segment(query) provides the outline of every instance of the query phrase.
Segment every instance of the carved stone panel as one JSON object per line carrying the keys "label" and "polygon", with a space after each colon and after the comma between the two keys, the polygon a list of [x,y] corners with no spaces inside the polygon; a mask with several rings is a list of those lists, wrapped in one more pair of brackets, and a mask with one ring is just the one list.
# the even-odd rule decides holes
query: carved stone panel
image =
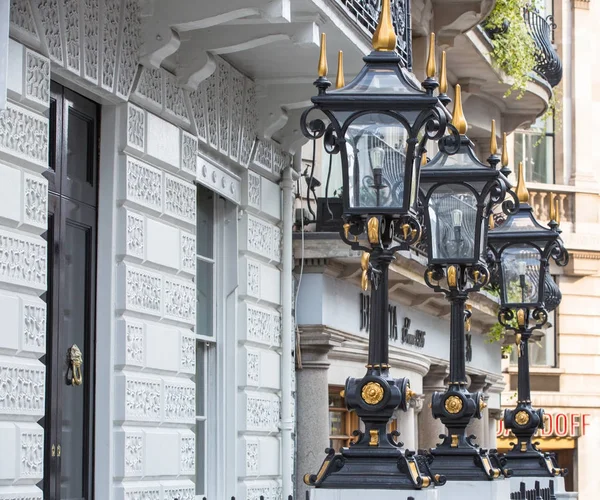
{"label": "carved stone panel", "polygon": [[127,265],[124,269],[125,275],[125,307],[130,310],[158,316],[160,316],[162,311],[162,277],[158,274],[150,272],[140,268]]}
{"label": "carved stone panel", "polygon": [[172,382],[165,382],[164,387],[164,420],[167,421],[185,423],[195,423],[195,385],[191,382],[187,384]]}
{"label": "carved stone panel", "polygon": [[45,368],[41,365],[2,363],[0,366],[0,414],[15,414],[22,415],[43,416],[45,409]]}
{"label": "carved stone panel", "polygon": [[160,380],[144,379],[139,379],[128,377],[125,382],[125,419],[137,421],[159,421],[161,417],[161,385]]}
{"label": "carved stone panel", "polygon": [[16,285],[29,287],[37,289],[44,292],[46,288],[47,258],[46,243],[43,239],[29,237],[6,231],[0,230],[0,281]]}
{"label": "carved stone panel", "polygon": [[127,156],[126,165],[126,199],[142,206],[159,212],[162,210],[163,190],[163,179],[161,171],[145,163]]}
{"label": "carved stone panel", "polygon": [[50,61],[46,58],[29,49],[25,49],[26,66],[25,79],[25,97],[30,100],[40,104],[44,108],[49,107],[50,87]]}
{"label": "carved stone panel", "polygon": [[196,289],[193,283],[168,278],[164,278],[164,316],[175,320],[182,321],[191,325],[195,324],[196,304]]}
{"label": "carved stone panel", "polygon": [[196,215],[196,190],[193,184],[179,179],[166,173],[165,176],[165,198],[164,213],[195,225]]}
{"label": "carved stone panel", "polygon": [[33,176],[24,172],[24,181],[23,185],[24,193],[23,221],[34,226],[41,228],[47,228],[48,197],[47,190],[47,182],[42,176]]}

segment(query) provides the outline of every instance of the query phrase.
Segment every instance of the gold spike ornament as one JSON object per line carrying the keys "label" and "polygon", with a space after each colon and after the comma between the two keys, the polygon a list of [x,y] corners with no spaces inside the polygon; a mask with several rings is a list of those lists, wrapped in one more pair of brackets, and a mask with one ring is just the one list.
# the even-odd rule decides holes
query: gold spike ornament
{"label": "gold spike ornament", "polygon": [[496,131],[496,127],[495,120],[491,120],[491,127],[490,148],[490,154],[492,155],[496,155],[498,147],[497,146]]}
{"label": "gold spike ornament", "polygon": [[340,50],[338,54],[338,66],[337,70],[336,89],[339,89],[345,86],[345,83],[343,67],[343,51]]}
{"label": "gold spike ornament", "polygon": [[447,77],[446,58],[446,51],[443,51],[441,57],[440,81],[439,90],[441,94],[446,94],[448,87]]}
{"label": "gold spike ornament", "polygon": [[458,83],[455,88],[455,100],[453,114],[452,119],[452,123],[456,128],[461,135],[465,135],[468,129],[468,124],[464,115],[462,104],[461,86]]}
{"label": "gold spike ornament", "polygon": [[501,165],[504,167],[508,166],[509,160],[508,156],[507,141],[507,134],[503,132],[502,152],[501,161]]}
{"label": "gold spike ornament", "polygon": [[327,76],[328,70],[327,58],[326,51],[326,34],[322,33],[321,35],[320,54],[318,66],[318,76],[323,78]]}
{"label": "gold spike ornament", "polygon": [[373,36],[372,43],[373,49],[376,51],[395,51],[397,40],[392,21],[390,2],[390,0],[382,0],[382,6],[377,28]]}
{"label": "gold spike ornament", "polygon": [[361,283],[361,287],[364,291],[368,290],[369,283],[368,276],[368,272],[370,257],[370,252],[363,252],[361,259],[361,266],[362,272]]}
{"label": "gold spike ornament", "polygon": [[528,203],[529,199],[529,193],[527,188],[525,184],[523,163],[520,161],[518,169],[518,182],[516,188],[516,194],[518,198],[521,203]]}
{"label": "gold spike ornament", "polygon": [[430,36],[429,49],[427,62],[426,67],[426,74],[427,78],[434,78],[437,70],[436,66],[435,51],[435,33],[431,33]]}

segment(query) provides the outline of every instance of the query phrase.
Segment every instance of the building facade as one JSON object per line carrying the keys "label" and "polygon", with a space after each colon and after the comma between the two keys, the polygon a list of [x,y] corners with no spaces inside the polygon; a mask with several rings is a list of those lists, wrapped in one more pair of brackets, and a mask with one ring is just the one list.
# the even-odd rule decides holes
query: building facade
{"label": "building facade", "polygon": [[[0,500],[47,499],[162,500],[203,498],[278,499],[302,493],[298,478],[314,469],[331,438],[341,445],[352,426],[337,390],[347,375],[362,374],[366,345],[367,305],[358,288],[358,261],[331,232],[297,231],[294,237],[295,190],[308,163],[325,173],[323,165],[306,157],[298,122],[312,94],[321,32],[327,32],[329,61],[344,50],[346,79],[356,75],[368,51],[378,7],[349,0],[232,0],[189,2],[114,0],[6,0],[0,3],[0,286],[0,309],[4,323],[0,344]],[[493,117],[505,133],[531,122],[546,109],[553,90],[542,78],[530,83],[522,99],[501,99],[510,83],[490,61],[491,42],[479,25],[495,2],[464,0],[447,9],[440,2],[396,0],[394,9],[400,50],[419,78],[423,73],[428,32],[435,31],[448,56],[450,83],[461,83],[471,136],[484,158]],[[415,407],[393,424],[411,449],[433,446],[442,427],[426,411],[431,392],[443,387],[447,365],[447,305],[422,285],[423,256],[407,253],[393,267],[391,353],[398,375],[408,375],[417,394]],[[487,416],[472,429],[486,446],[494,446],[502,383],[498,346],[486,344],[482,334],[494,323],[495,300],[482,293],[473,298],[470,375],[472,388],[489,393]]]}

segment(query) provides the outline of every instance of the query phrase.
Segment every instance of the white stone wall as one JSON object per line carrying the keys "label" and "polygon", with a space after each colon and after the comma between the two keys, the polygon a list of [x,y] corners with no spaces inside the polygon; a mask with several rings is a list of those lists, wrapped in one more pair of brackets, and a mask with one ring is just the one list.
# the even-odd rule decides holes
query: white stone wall
{"label": "white stone wall", "polygon": [[3,321],[0,335],[0,449],[0,499],[42,499],[41,491],[34,485],[43,477],[44,443],[43,428],[36,423],[45,413],[45,367],[38,359],[46,351],[46,306],[40,295],[46,291],[47,269],[46,241],[41,237],[47,226],[47,181],[40,175],[47,165],[48,151],[48,121],[44,114],[49,105],[50,77],[50,62],[46,58],[12,40],[9,47],[8,102],[6,110],[0,112],[0,317]]}

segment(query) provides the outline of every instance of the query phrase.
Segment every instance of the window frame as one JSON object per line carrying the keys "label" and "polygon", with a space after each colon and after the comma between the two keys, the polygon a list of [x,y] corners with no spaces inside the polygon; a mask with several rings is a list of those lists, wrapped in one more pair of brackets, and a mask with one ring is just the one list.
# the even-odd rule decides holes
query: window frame
{"label": "window frame", "polygon": [[[513,139],[514,149],[515,163],[523,162],[525,178],[527,182],[534,182],[544,184],[556,184],[556,145],[555,120],[553,116],[543,121],[534,123],[527,129],[519,129],[514,132],[515,135]],[[546,155],[546,163],[550,162],[550,169],[546,164],[546,171],[550,172],[549,178],[544,181],[534,180],[532,174],[529,164],[534,155],[528,160],[526,138],[532,138],[543,139],[546,144],[538,144],[536,147],[533,142],[529,148],[543,147],[547,148]],[[517,154],[517,135],[522,136],[523,151],[520,158]],[[550,147],[546,142],[550,140]],[[540,127],[535,126],[539,122]]]}

